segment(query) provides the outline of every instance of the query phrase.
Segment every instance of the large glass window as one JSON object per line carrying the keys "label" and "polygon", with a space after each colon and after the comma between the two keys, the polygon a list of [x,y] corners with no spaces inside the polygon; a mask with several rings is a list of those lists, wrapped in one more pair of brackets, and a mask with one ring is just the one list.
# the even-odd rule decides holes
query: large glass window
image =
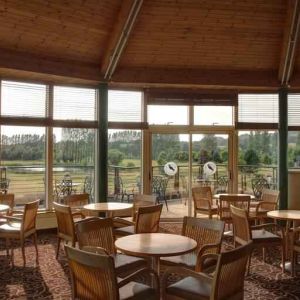
{"label": "large glass window", "polygon": [[231,106],[195,106],[194,109],[194,124],[197,125],[211,125],[215,126],[222,125],[233,125],[233,107]]}
{"label": "large glass window", "polygon": [[141,167],[141,130],[114,130],[112,129],[108,131],[108,193],[109,197],[119,201],[132,201],[133,195],[142,192]]}
{"label": "large glass window", "polygon": [[54,161],[53,170],[54,200],[61,200],[64,196],[75,193],[80,193],[84,192],[90,194],[90,201],[93,201],[94,197],[94,179],[95,157],[95,129],[62,128],[54,128],[53,132],[54,146]]}
{"label": "large glass window", "polygon": [[15,194],[15,201],[16,205],[23,205],[28,202],[38,199],[41,200],[40,205],[45,207],[45,128],[38,127],[18,126],[1,126],[1,156],[0,179],[0,188],[1,192],[7,192]]}
{"label": "large glass window", "polygon": [[278,177],[278,133],[275,131],[239,131],[239,143],[238,164],[239,178],[238,176],[239,191],[241,192],[253,194],[258,197],[262,188],[266,188],[277,189],[278,187],[277,183]]}
{"label": "large glass window", "polygon": [[148,105],[148,122],[149,124],[158,125],[187,125],[188,123],[188,106],[166,105]]}

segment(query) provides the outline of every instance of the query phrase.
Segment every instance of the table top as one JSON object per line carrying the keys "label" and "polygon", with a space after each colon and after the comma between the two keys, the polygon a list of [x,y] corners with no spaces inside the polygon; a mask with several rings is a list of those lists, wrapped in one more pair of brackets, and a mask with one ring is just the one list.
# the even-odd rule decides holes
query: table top
{"label": "table top", "polygon": [[300,220],[300,210],[273,210],[275,211],[271,211],[267,212],[267,216],[271,218],[285,220]]}
{"label": "table top", "polygon": [[251,200],[254,200],[255,198],[255,196],[250,194],[246,194],[234,193],[222,193],[220,194],[214,194],[213,197],[215,199],[219,199],[220,197],[220,195],[224,195],[228,196],[226,195],[235,196],[250,196]]}
{"label": "table top", "polygon": [[84,209],[93,211],[102,212],[116,211],[128,209],[133,207],[133,204],[129,203],[110,202],[104,202],[102,203],[94,203],[88,204],[83,206]]}
{"label": "table top", "polygon": [[141,233],[143,234],[138,234],[122,237],[116,240],[115,245],[117,249],[126,254],[136,256],[154,256],[161,257],[174,256],[184,254],[193,251],[197,246],[197,242],[190,238],[183,236],[174,234],[154,233]]}
{"label": "table top", "polygon": [[9,210],[10,207],[8,205],[0,204],[0,212],[6,211]]}

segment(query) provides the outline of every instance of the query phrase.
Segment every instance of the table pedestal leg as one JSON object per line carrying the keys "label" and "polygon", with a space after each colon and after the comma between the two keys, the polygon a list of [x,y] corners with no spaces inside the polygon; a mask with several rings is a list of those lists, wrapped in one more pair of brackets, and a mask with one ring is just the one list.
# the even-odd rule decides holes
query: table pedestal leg
{"label": "table pedestal leg", "polygon": [[[160,257],[154,256],[152,257],[151,258],[151,267],[157,274],[159,278],[160,275]],[[152,276],[152,280],[151,285],[153,287],[155,287],[155,280],[154,276]]]}

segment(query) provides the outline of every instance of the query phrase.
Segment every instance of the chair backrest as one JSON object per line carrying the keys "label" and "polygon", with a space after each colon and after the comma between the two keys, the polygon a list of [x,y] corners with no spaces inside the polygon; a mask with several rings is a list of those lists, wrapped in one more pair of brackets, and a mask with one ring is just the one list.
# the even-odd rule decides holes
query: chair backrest
{"label": "chair backrest", "polygon": [[135,233],[153,233],[158,232],[159,228],[159,225],[160,217],[163,205],[161,204],[157,205],[144,207],[139,207],[138,210],[135,226]]}
{"label": "chair backrest", "polygon": [[197,247],[196,252],[199,253],[204,246],[208,244],[219,244],[219,247],[213,249],[209,248],[201,254],[210,253],[218,253],[220,249],[221,245],[222,237],[224,229],[224,222],[219,220],[209,219],[190,217],[184,216],[183,222],[182,235],[189,237],[197,241]]}
{"label": "chair backrest", "polygon": [[133,200],[133,205],[132,214],[133,220],[135,223],[137,214],[139,208],[142,207],[152,206],[155,205],[156,201],[156,196],[152,195],[139,194],[135,194]]}
{"label": "chair backrest", "polygon": [[242,208],[249,212],[250,204],[251,197],[248,195],[220,195],[219,202],[219,218],[227,223],[231,223],[232,221],[230,208],[230,204],[236,207]]}
{"label": "chair backrest", "polygon": [[11,211],[14,209],[14,203],[15,205],[14,198],[14,194],[10,193],[8,194],[0,193],[0,204],[4,204],[9,206]]}
{"label": "chair backrest", "polygon": [[80,222],[76,224],[77,240],[78,240],[79,248],[82,249],[87,246],[94,247],[101,247],[105,249],[108,254],[115,254],[116,252],[114,245],[113,220],[110,218],[101,219],[99,218],[91,218]]}
{"label": "chair backrest", "polygon": [[35,200],[37,201],[30,202],[25,204],[24,209],[23,218],[21,227],[21,231],[24,235],[35,232],[36,228],[36,221],[37,213],[39,205],[40,200]]}
{"label": "chair backrest", "polygon": [[58,229],[58,236],[66,240],[72,241],[76,241],[76,236],[74,222],[72,214],[71,207],[66,205],[59,204],[55,202],[53,202],[53,204],[57,220]]}
{"label": "chair backrest", "polygon": [[217,193],[227,193],[229,180],[227,176],[219,176],[217,180]]}
{"label": "chair backrest", "polygon": [[84,251],[67,246],[64,246],[70,269],[72,285],[72,299],[82,299],[87,300],[102,299],[119,300],[119,293],[114,265],[114,260],[111,256]]}
{"label": "chair backrest", "polygon": [[218,260],[216,269],[213,280],[212,291],[210,299],[218,300],[237,299],[244,299],[243,295],[244,293],[244,280],[246,268],[249,257],[252,250],[252,241],[250,243],[227,252],[221,253]]}
{"label": "chair backrest", "polygon": [[262,192],[262,196],[261,200],[269,203],[262,203],[260,207],[262,209],[271,211],[276,209],[278,204],[280,192],[276,190],[265,189],[264,188]]}
{"label": "chair backrest", "polygon": [[263,176],[259,176],[257,177],[252,179],[251,182],[253,193],[256,198],[259,199],[261,198],[263,189],[268,188],[269,188],[269,184],[266,178],[262,177]]}
{"label": "chair backrest", "polygon": [[202,186],[200,187],[196,187],[192,188],[192,195],[195,209],[203,208],[208,209],[209,207],[208,201],[211,205],[212,203],[212,194],[211,187],[209,186]]}
{"label": "chair backrest", "polygon": [[233,228],[234,238],[235,242],[241,245],[243,245],[247,243],[252,240],[251,229],[249,223],[247,210],[239,208],[232,205],[230,207],[233,224]]}
{"label": "chair backrest", "polygon": [[68,195],[64,197],[64,204],[69,206],[72,207],[81,207],[89,203],[89,194],[85,193],[81,193],[83,194],[74,194]]}

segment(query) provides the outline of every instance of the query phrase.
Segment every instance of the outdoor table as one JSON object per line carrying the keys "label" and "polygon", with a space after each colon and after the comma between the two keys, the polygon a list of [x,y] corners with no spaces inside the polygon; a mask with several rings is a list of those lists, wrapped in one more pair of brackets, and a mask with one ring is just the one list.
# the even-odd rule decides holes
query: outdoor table
{"label": "outdoor table", "polygon": [[0,204],[0,212],[4,212],[8,210],[9,210],[10,207],[8,205]]}
{"label": "outdoor table", "polygon": [[101,213],[101,212],[106,214],[106,217],[112,216],[113,212],[120,211],[132,208],[133,206],[133,204],[129,203],[109,202],[105,202],[101,203],[94,203],[88,204],[83,206],[83,209],[90,211]]}
{"label": "outdoor table", "polygon": [[117,249],[125,254],[133,256],[142,257],[151,257],[152,264],[152,268],[156,271],[159,276],[160,272],[160,257],[165,257],[181,255],[187,253],[191,252],[196,249],[197,245],[196,241],[188,237],[174,234],[156,233],[142,233],[140,234],[136,234],[123,237],[120,238],[115,241],[115,245]]}
{"label": "outdoor table", "polygon": [[[267,216],[270,218],[277,220],[282,220],[286,221],[285,232],[285,242],[286,252],[287,254],[289,250],[288,248],[289,240],[288,238],[291,225],[292,226],[294,230],[295,229],[297,221],[299,222],[300,220],[300,210],[273,210],[275,211],[271,211],[267,212]],[[286,262],[285,267],[286,270],[291,271],[291,262]]]}

